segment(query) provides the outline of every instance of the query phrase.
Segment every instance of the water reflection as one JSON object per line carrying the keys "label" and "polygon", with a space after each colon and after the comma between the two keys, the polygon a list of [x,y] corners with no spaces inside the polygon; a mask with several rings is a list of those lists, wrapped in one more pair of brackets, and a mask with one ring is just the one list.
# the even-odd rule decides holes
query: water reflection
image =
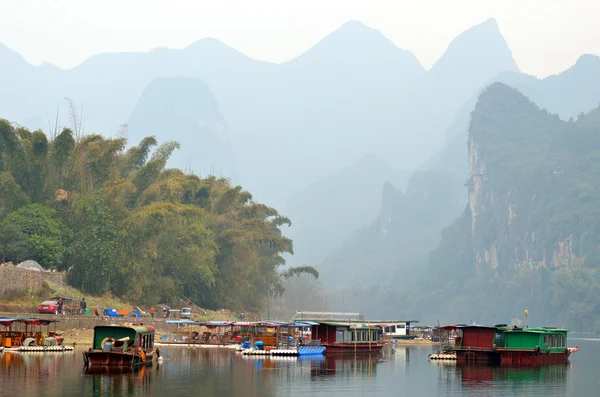
{"label": "water reflection", "polygon": [[440,390],[466,389],[482,391],[488,389],[492,391],[500,386],[504,390],[508,389],[519,395],[528,395],[532,388],[538,388],[543,384],[544,388],[551,389],[555,392],[566,391],[570,364],[559,364],[547,366],[527,367],[511,367],[458,365],[452,362],[440,362],[434,364],[438,366],[438,385]]}
{"label": "water reflection", "polygon": [[442,396],[535,396],[566,395],[574,397],[598,395],[598,379],[595,375],[600,348],[597,343],[589,343],[574,359],[573,364],[538,367],[514,368],[479,366],[461,366],[447,362],[434,363],[427,360],[428,350],[422,347],[398,347],[380,355],[335,355],[273,358],[269,357],[248,357],[223,349],[204,349],[166,348],[161,352],[165,362],[131,371],[105,371],[89,373],[84,370],[81,352],[55,354],[7,353],[0,355],[0,395],[25,397],[34,396],[197,396],[218,396],[241,395],[248,397],[295,396],[328,397],[405,394],[425,397]]}
{"label": "water reflection", "polygon": [[152,367],[144,367],[146,366],[135,369],[119,369],[95,368],[86,371],[86,377],[84,381],[84,391],[86,395],[100,396],[105,395],[117,396],[128,395],[152,395],[152,381],[156,374]]}
{"label": "water reflection", "polygon": [[321,360],[311,362],[311,368],[310,375],[317,378],[331,376],[339,377],[340,378],[365,377],[375,376],[377,365],[380,359],[377,354],[371,355],[364,354],[362,355],[332,355],[328,354]]}

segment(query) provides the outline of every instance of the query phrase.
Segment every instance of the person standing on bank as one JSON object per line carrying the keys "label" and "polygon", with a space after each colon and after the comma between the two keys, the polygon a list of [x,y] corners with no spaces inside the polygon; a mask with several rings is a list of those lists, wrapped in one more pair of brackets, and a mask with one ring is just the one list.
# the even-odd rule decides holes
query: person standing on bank
{"label": "person standing on bank", "polygon": [[86,310],[87,306],[85,299],[86,298],[82,298],[82,299],[80,303],[80,313],[81,315],[85,315]]}

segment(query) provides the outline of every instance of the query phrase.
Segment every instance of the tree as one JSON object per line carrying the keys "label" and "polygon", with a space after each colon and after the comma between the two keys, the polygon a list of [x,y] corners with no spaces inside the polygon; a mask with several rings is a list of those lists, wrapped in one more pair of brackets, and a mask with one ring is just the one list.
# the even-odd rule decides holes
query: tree
{"label": "tree", "polygon": [[8,259],[12,260],[14,264],[25,260],[30,249],[30,244],[27,237],[17,225],[11,224],[0,224],[0,228],[2,229],[2,233],[0,233],[0,253],[2,257],[0,263],[4,263]]}
{"label": "tree", "polygon": [[64,262],[69,251],[69,244],[73,233],[68,229],[58,217],[55,210],[44,206],[40,204],[31,204],[9,214],[3,222],[5,226],[19,229],[26,236],[30,248],[28,257],[35,260],[45,268],[63,269],[67,266]]}
{"label": "tree", "polygon": [[27,195],[25,194],[9,172],[2,172],[0,175],[0,219],[2,219],[9,213],[28,203],[29,201]]}
{"label": "tree", "polygon": [[108,203],[100,196],[87,196],[73,203],[73,213],[71,218],[70,225],[76,232],[73,241],[70,259],[73,264],[73,268],[69,276],[71,283],[89,293],[102,294],[109,291],[119,295],[125,294],[128,288],[132,288],[135,280],[129,268],[130,264],[124,254],[127,239],[122,222],[116,219]]}

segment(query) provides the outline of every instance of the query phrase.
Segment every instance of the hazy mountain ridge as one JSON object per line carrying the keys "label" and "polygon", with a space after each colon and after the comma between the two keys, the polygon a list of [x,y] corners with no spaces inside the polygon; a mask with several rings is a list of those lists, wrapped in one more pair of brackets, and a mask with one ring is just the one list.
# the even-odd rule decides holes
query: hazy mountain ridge
{"label": "hazy mountain ridge", "polygon": [[353,163],[319,180],[292,197],[282,211],[294,222],[287,235],[294,241],[295,252],[300,253],[289,259],[291,264],[312,263],[319,263],[358,227],[372,224],[373,214],[377,214],[381,203],[381,187],[386,181],[391,181],[400,186],[404,186],[409,176],[407,172],[395,169],[372,155],[365,155]]}
{"label": "hazy mountain ridge", "polygon": [[[454,194],[440,194],[432,199],[431,208],[448,208],[446,222],[438,223],[436,227],[428,230],[431,236],[423,237],[421,241],[430,241],[429,245],[413,245],[414,252],[396,247],[403,247],[407,236],[417,227],[409,223],[404,224],[405,231],[396,230],[396,239],[386,236],[375,226],[359,229],[339,246],[335,254],[321,264],[321,268],[331,267],[337,269],[337,264],[343,262],[346,277],[354,280],[347,285],[364,287],[370,283],[378,283],[382,289],[391,284],[378,274],[353,277],[351,273],[363,274],[365,261],[358,252],[370,252],[369,261],[378,264],[396,263],[396,275],[393,279],[395,285],[405,277],[415,280],[414,268],[425,265],[428,250],[433,249],[443,229],[459,216],[468,201],[468,189],[465,184],[469,176],[468,131],[472,113],[479,98],[478,94],[466,102],[446,132],[447,142],[443,149],[420,168],[421,175],[434,174],[446,175],[448,188]],[[531,76],[513,73],[503,73],[492,80],[505,80],[512,78],[512,83],[519,82],[519,88],[532,94],[530,98],[536,103],[543,103],[550,107],[551,111],[559,114],[566,119],[597,106],[600,100],[600,78],[589,80],[574,78],[581,69],[581,65],[576,65],[561,74],[543,79],[537,79]],[[420,212],[410,206],[420,205],[419,200],[406,199],[411,195],[410,189],[401,200],[399,195],[388,194],[388,203],[382,206],[381,213],[385,213],[384,207],[397,200],[396,206],[404,206],[405,213]],[[590,114],[580,119],[579,124],[587,123],[600,126],[599,118],[600,110],[594,109]],[[584,69],[587,76],[600,72],[600,67],[593,69],[588,68]],[[587,93],[570,102],[573,92]],[[450,206],[457,196],[460,205]],[[581,108],[573,109],[573,103]],[[427,179],[423,177],[423,183],[427,183]],[[459,232],[454,231],[449,235],[454,235]],[[570,84],[577,80],[578,85]],[[587,60],[588,65],[595,64]],[[386,246],[397,248],[390,250]],[[348,250],[349,254],[344,254],[344,250]]]}
{"label": "hazy mountain ridge", "polygon": [[[295,59],[280,65],[254,60],[214,39],[202,39],[181,50],[159,48],[149,52],[100,54],[69,70],[28,66],[33,75],[47,73],[35,86],[29,85],[30,77],[18,84],[10,84],[5,91],[16,105],[0,102],[0,109],[6,117],[17,120],[40,116],[45,119],[54,117],[57,104],[64,104],[63,98],[68,97],[82,107],[87,131],[110,134],[129,118],[144,88],[156,78],[181,76],[201,79],[211,88],[228,123],[237,160],[244,172],[240,176],[251,190],[271,203],[279,205],[294,192],[369,152],[396,168],[411,169],[434,153],[434,145],[441,145],[439,124],[445,129],[445,117],[422,117],[428,110],[416,110],[415,105],[430,108],[427,99],[439,95],[435,88],[422,96],[423,101],[416,98],[428,76],[413,54],[398,48],[379,32],[353,20],[344,25]],[[21,65],[18,70],[2,70],[4,76],[21,73]],[[28,92],[27,99],[36,98],[30,106],[25,106],[23,92]],[[275,188],[271,182],[272,178],[282,182]],[[488,34],[500,35],[492,26]],[[505,69],[494,69],[490,77]],[[287,164],[287,167],[273,167],[273,164]],[[462,82],[470,86],[480,82]],[[507,53],[507,49],[499,49],[498,53]],[[473,35],[482,36],[481,29]],[[502,64],[513,63],[512,58]],[[452,108],[447,117],[453,117]]]}
{"label": "hazy mountain ridge", "polygon": [[[291,208],[292,232],[300,248],[308,241],[327,232],[320,226],[321,218],[307,216],[308,202],[324,204],[317,212],[336,214],[328,204],[343,200],[357,192],[372,192],[372,198],[357,200],[352,216],[326,217],[328,223],[344,225],[345,232],[339,227],[331,229],[342,236],[326,240],[335,242],[375,219],[381,188],[374,189],[374,182],[390,180],[385,170],[369,179],[359,179],[320,201],[322,180],[335,186],[336,170],[370,152],[393,169],[414,169],[437,153],[441,156],[421,169],[445,173],[464,191],[462,174],[466,177],[465,135],[470,102],[485,83],[493,80],[500,72],[507,76],[521,76],[495,20],[491,19],[473,27],[457,37],[430,71],[426,72],[412,53],[398,48],[378,31],[355,21],[347,23],[295,59],[280,65],[254,60],[214,39],[202,39],[181,50],[158,48],[148,52],[100,54],[67,71],[47,65],[38,67],[27,65],[28,77],[23,79],[24,90],[1,78],[0,85],[10,83],[6,102],[0,101],[0,111],[8,110],[6,117],[18,120],[31,120],[37,115],[20,109],[39,109],[43,119],[53,117],[65,95],[82,107],[87,131],[113,132],[118,125],[134,118],[133,112],[144,90],[157,78],[189,78],[202,80],[213,93],[226,124],[230,147],[239,173],[236,181],[248,187],[257,199],[280,208]],[[298,262],[318,261],[335,251],[335,244],[317,254],[314,248],[305,257],[302,249],[295,250]],[[183,167],[204,170],[208,158],[200,166],[184,161]],[[584,69],[594,70],[593,63],[584,58]],[[536,78],[515,77],[534,84]],[[187,130],[173,124],[173,130]],[[371,220],[364,221],[371,210]]]}
{"label": "hazy mountain ridge", "polygon": [[141,97],[127,122],[129,139],[134,142],[140,141],[146,136],[168,136],[172,140],[178,141],[182,147],[173,154],[169,160],[169,166],[186,170],[190,164],[194,164],[193,170],[196,174],[205,176],[210,174],[229,177],[235,180],[237,173],[226,122],[212,93],[206,84],[199,79],[180,78],[162,78],[154,80],[144,90]]}

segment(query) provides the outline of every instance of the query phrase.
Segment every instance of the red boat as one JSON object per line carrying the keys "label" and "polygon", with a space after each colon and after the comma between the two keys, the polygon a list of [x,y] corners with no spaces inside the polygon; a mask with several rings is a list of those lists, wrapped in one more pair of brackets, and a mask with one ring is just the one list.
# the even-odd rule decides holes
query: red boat
{"label": "red boat", "polygon": [[364,322],[310,320],[316,324],[311,326],[311,334],[313,339],[320,340],[320,345],[326,348],[325,354],[346,353],[379,353],[386,343],[379,339],[380,333],[380,328],[376,325]]}
{"label": "red boat", "polygon": [[154,357],[159,357],[159,352],[154,346],[154,336],[155,332],[154,327],[140,324],[136,325],[125,324],[123,325],[104,325],[95,327],[92,348],[83,353],[85,366],[128,367],[135,367],[145,365],[151,365]]}

